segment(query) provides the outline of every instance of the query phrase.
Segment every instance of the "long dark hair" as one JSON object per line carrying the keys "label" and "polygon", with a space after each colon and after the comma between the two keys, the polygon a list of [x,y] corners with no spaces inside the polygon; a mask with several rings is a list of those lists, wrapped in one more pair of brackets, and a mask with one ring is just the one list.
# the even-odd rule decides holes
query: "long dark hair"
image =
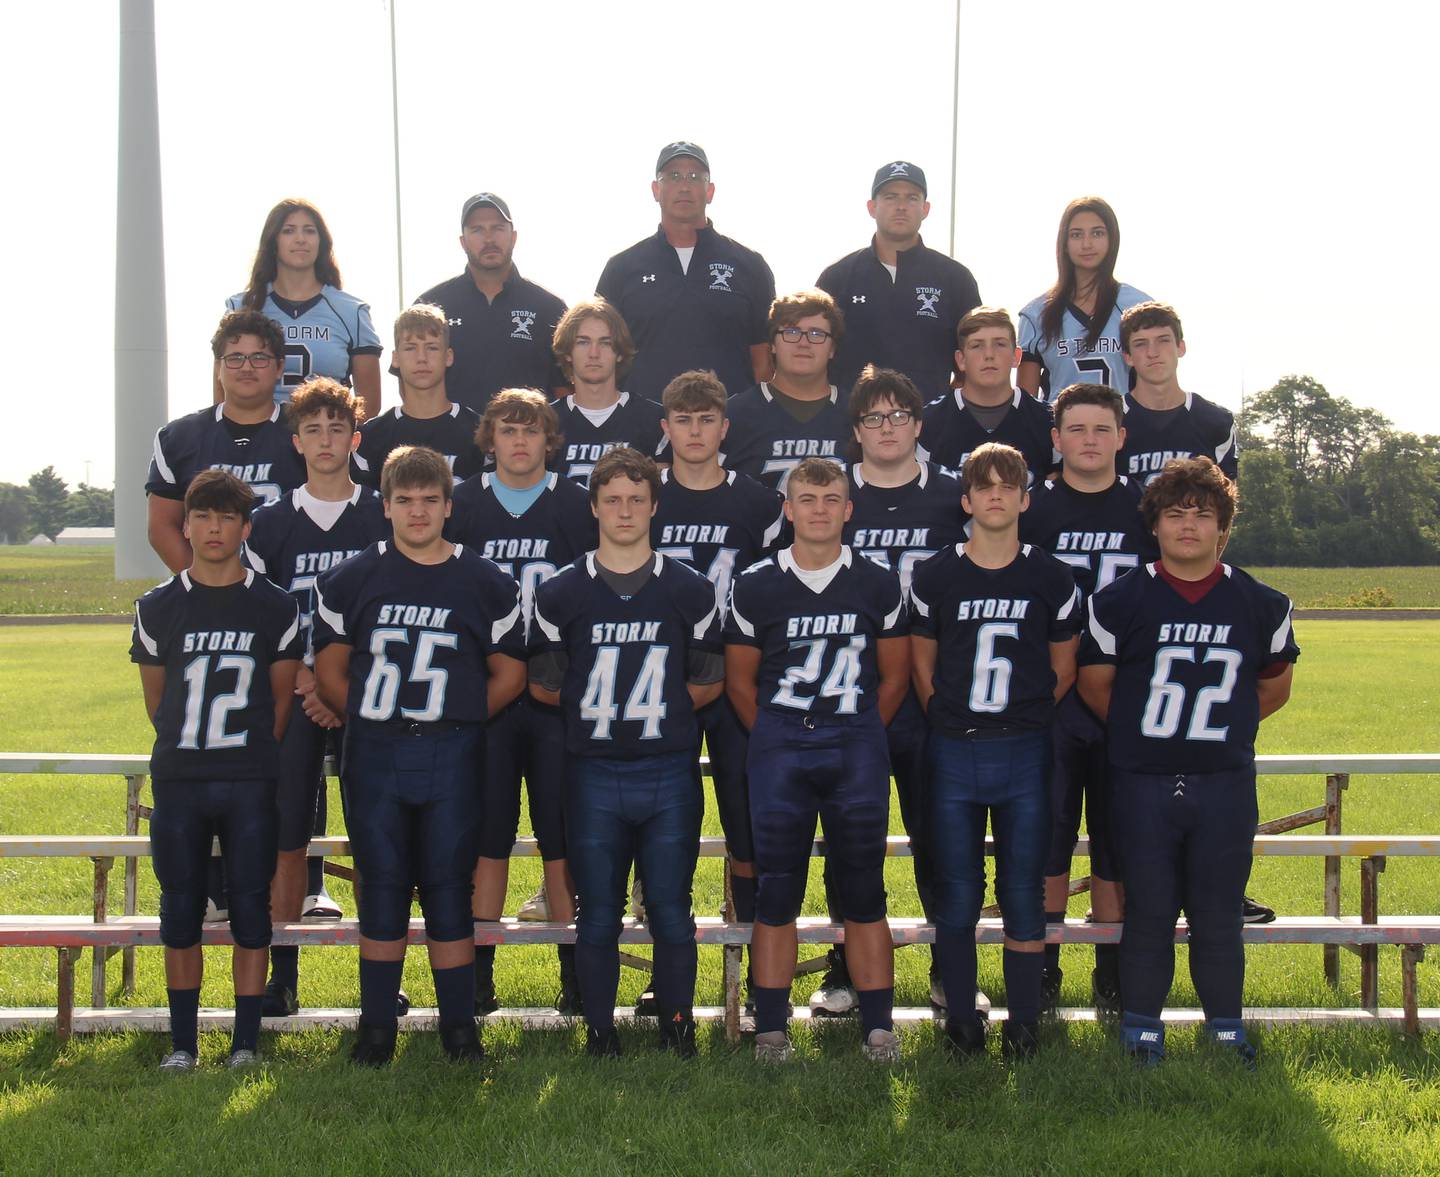
{"label": "long dark hair", "polygon": [[303,212],[313,220],[317,228],[320,242],[315,264],[316,278],[323,284],[342,289],[341,275],[333,255],[333,239],[323,218],[317,208],[308,201],[297,198],[287,198],[278,203],[267,215],[256,252],[249,282],[241,306],[260,311],[267,296],[267,287],[275,278],[277,271],[278,235],[288,217],[295,212]]}
{"label": "long dark hair", "polygon": [[1090,195],[1077,198],[1068,204],[1061,218],[1056,242],[1057,281],[1047,294],[1041,319],[1042,336],[1048,344],[1061,338],[1063,315],[1076,294],[1075,268],[1068,255],[1067,240],[1071,222],[1076,215],[1083,212],[1093,213],[1101,219],[1107,230],[1108,246],[1096,284],[1096,301],[1085,346],[1093,348],[1102,334],[1115,304],[1119,287],[1113,274],[1120,243],[1120,232],[1116,216],[1109,203],[1099,196]]}

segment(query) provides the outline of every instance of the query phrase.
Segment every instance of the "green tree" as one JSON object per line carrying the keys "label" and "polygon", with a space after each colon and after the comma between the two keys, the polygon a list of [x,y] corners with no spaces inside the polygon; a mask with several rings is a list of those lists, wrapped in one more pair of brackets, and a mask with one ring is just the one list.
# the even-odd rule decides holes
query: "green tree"
{"label": "green tree", "polygon": [[93,487],[82,482],[77,489],[69,494],[66,507],[66,522],[68,526],[85,527],[105,527],[114,525],[114,489]]}
{"label": "green tree", "polygon": [[1371,530],[1381,547],[1385,561],[1404,564],[1430,564],[1440,560],[1440,544],[1436,543],[1440,525],[1435,508],[1435,486],[1440,473],[1433,446],[1425,444],[1429,441],[1408,433],[1388,433],[1362,460],[1360,473],[1370,508]]}
{"label": "green tree", "polygon": [[32,502],[31,522],[34,530],[54,539],[66,524],[66,506],[69,495],[67,485],[55,472],[53,466],[48,466],[41,471],[30,476],[29,485]]}
{"label": "green tree", "polygon": [[32,502],[29,488],[7,483],[0,483],[0,542],[15,544],[26,542],[32,534],[31,521]]}
{"label": "green tree", "polygon": [[1290,473],[1281,454],[1275,451],[1259,450],[1241,454],[1238,481],[1241,491],[1241,510],[1237,518],[1232,539],[1227,549],[1227,557],[1239,564],[1271,565],[1288,563],[1294,559],[1297,538],[1293,517],[1294,496]]}

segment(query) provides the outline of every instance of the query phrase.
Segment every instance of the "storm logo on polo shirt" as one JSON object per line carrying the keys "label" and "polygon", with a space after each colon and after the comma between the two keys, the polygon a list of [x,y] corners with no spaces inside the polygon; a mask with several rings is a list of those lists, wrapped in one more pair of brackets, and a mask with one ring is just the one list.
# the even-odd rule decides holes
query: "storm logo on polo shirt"
{"label": "storm logo on polo shirt", "polygon": [[712,262],[708,265],[712,281],[708,289],[732,292],[729,283],[734,274],[734,267],[728,264],[719,262]]}
{"label": "storm logo on polo shirt", "polygon": [[917,316],[923,316],[933,318],[939,317],[936,305],[943,292],[941,288],[927,287],[915,287],[915,293],[919,305],[916,312]]}
{"label": "storm logo on polo shirt", "polygon": [[536,312],[516,309],[511,311],[511,316],[514,327],[510,337],[514,339],[533,340],[531,329],[537,318]]}

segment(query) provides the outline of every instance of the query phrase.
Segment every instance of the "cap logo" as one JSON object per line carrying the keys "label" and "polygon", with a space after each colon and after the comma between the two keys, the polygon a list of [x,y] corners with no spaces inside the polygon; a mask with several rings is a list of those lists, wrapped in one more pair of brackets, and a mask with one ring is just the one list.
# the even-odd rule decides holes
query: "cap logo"
{"label": "cap logo", "polygon": [[889,176],[890,179],[908,177],[909,173],[907,163],[897,161],[891,164]]}

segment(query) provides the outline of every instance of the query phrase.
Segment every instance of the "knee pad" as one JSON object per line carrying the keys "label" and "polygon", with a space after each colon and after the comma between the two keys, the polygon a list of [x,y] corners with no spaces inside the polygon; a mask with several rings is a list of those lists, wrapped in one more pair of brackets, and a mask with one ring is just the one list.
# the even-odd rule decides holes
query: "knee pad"
{"label": "knee pad", "polygon": [[1035,941],[1045,939],[1047,923],[1045,917],[1043,882],[1039,880],[1027,881],[1023,884],[1007,886],[1002,883],[997,885],[997,899],[1001,907],[1004,932],[1009,938],[1019,941]]}
{"label": "knee pad", "polygon": [[[358,914],[361,934],[368,939],[387,941],[404,939],[408,933],[412,889],[391,884],[371,882],[362,873],[360,888]],[[466,915],[468,925],[471,917],[468,909]]]}
{"label": "knee pad", "polygon": [[935,921],[953,928],[973,929],[979,920],[982,907],[983,893],[983,883],[977,887],[971,883],[937,883],[934,894]]}
{"label": "knee pad", "polygon": [[658,944],[679,945],[693,943],[695,935],[695,924],[691,908],[687,903],[662,901],[657,903],[654,896],[646,894],[646,922],[653,941]]}
{"label": "knee pad", "polygon": [[469,878],[441,883],[421,884],[420,899],[427,937],[431,941],[443,942],[470,939],[473,935],[474,925],[471,906],[472,884]]}
{"label": "knee pad", "polygon": [[232,936],[237,947],[248,949],[267,948],[271,944],[272,928],[268,890],[237,892],[232,887],[229,893],[229,919]]}
{"label": "knee pad", "polygon": [[617,942],[623,925],[622,908],[617,904],[603,904],[582,900],[577,909],[576,924],[576,942],[590,946],[612,948]]}
{"label": "knee pad", "polygon": [[872,923],[886,918],[886,894],[882,870],[872,871],[839,871],[835,880],[846,920],[859,923]]}
{"label": "knee pad", "polygon": [[794,922],[798,916],[803,905],[806,880],[806,875],[799,873],[776,874],[760,873],[757,877],[756,908],[755,918],[757,922],[773,926],[781,926]]}
{"label": "knee pad", "polygon": [[176,891],[162,891],[160,903],[160,935],[162,944],[168,948],[183,949],[192,947],[200,942],[206,905],[203,879],[196,890]]}

